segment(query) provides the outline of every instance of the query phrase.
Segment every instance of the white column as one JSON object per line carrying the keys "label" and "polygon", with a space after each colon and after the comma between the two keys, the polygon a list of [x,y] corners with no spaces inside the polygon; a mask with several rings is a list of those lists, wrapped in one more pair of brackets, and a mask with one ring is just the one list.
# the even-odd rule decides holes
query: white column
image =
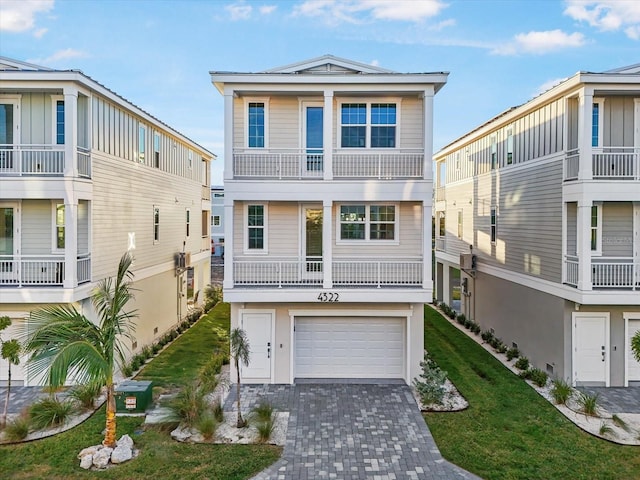
{"label": "white column", "polygon": [[450,264],[447,262],[443,262],[443,270],[442,293],[442,301],[451,307],[451,303],[450,272]]}
{"label": "white column", "polygon": [[579,159],[579,167],[578,180],[592,180],[592,122],[593,100],[592,91],[586,89],[579,95],[578,118],[578,137]]}
{"label": "white column", "polygon": [[592,201],[579,201],[577,207],[577,254],[579,263],[578,266],[578,289],[588,291],[592,290],[591,273],[591,215]]}
{"label": "white column", "polygon": [[424,127],[424,167],[423,178],[428,181],[432,182],[433,178],[432,166],[433,144],[433,101],[434,91],[432,87],[430,90],[425,90],[423,95]]}
{"label": "white column", "polygon": [[430,202],[423,202],[423,280],[423,288],[433,290],[432,269],[432,222],[431,220],[432,210]]}
{"label": "white column", "polygon": [[334,115],[333,108],[333,90],[325,90],[324,95],[323,128],[324,177],[324,180],[333,180],[333,143],[333,119]]}
{"label": "white column", "polygon": [[333,242],[331,237],[332,233],[332,225],[333,221],[332,216],[332,200],[323,200],[323,228],[322,232],[323,258],[323,288],[333,288],[332,277],[332,246]]}
{"label": "white column", "polygon": [[233,288],[234,283],[233,270],[234,254],[233,256],[234,248],[234,204],[232,200],[231,203],[227,204],[225,199],[224,212],[224,227],[225,249],[224,253],[225,257],[224,262],[224,275],[223,288],[228,289]]}
{"label": "white column", "polygon": [[[233,147],[234,103],[234,91],[225,89],[224,96],[224,180],[233,180]],[[225,237],[225,242],[227,241],[227,237]]]}
{"label": "white column", "polygon": [[[64,176],[69,177],[77,177],[78,174],[77,161],[77,100],[78,94],[77,89],[66,87],[63,89],[64,97],[64,135],[65,139],[64,152],[65,157]],[[55,137],[51,142],[55,144]]]}
{"label": "white column", "polygon": [[77,226],[78,220],[78,207],[77,200],[73,199],[65,199],[64,224],[65,247],[64,252],[65,263],[64,288],[75,288],[77,285],[77,255],[78,251],[77,246],[78,230]]}

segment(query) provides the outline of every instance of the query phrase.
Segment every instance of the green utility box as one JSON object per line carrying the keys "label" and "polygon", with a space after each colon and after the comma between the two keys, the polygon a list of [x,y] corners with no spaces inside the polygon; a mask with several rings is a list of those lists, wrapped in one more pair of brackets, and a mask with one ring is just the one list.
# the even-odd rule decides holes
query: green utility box
{"label": "green utility box", "polygon": [[152,402],[152,381],[140,381],[128,380],[122,382],[115,387],[116,413],[130,413],[128,414],[144,413]]}

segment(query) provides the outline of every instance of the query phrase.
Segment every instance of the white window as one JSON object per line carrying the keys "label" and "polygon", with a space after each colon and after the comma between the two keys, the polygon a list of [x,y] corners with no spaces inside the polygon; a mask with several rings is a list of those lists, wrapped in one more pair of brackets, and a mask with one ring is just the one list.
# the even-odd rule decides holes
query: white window
{"label": "white window", "polygon": [[160,146],[161,142],[160,139],[160,135],[158,132],[154,132],[154,167],[156,168],[160,168]]}
{"label": "white window", "polygon": [[245,117],[246,137],[246,145],[250,148],[268,148],[268,101],[265,99],[254,99],[248,98],[245,103],[246,113]]}
{"label": "white window", "polygon": [[146,140],[146,128],[144,125],[140,125],[139,127],[138,158],[139,163],[145,163]]}
{"label": "white window", "polygon": [[591,208],[590,235],[590,248],[593,255],[602,255],[602,204],[598,204],[594,203]]}
{"label": "white window", "polygon": [[455,155],[455,166],[456,170],[459,170],[460,168],[460,153],[458,150]]}
{"label": "white window", "polygon": [[210,216],[210,211],[204,209],[201,213],[201,238],[205,238],[209,236],[209,229],[208,220]]}
{"label": "white window", "polygon": [[340,130],[341,148],[397,148],[397,121],[399,117],[398,104],[394,102],[379,103],[375,102],[351,102],[340,104]]}
{"label": "white window", "polygon": [[357,205],[339,205],[338,227],[340,242],[376,242],[380,241],[394,243],[398,243],[398,210],[397,205],[391,204]]}
{"label": "white window", "polygon": [[53,126],[52,143],[59,145],[64,145],[65,141],[65,108],[64,97],[59,95],[51,96],[52,102],[53,119],[52,126]]}
{"label": "white window", "polygon": [[187,208],[185,212],[186,216],[185,220],[186,222],[186,237],[189,238],[190,236],[190,210],[188,209]]}
{"label": "white window", "polygon": [[604,99],[598,98],[594,98],[592,106],[592,119],[591,142],[592,147],[602,147],[602,132],[603,134],[602,124],[604,105]]}
{"label": "white window", "polygon": [[189,150],[188,153],[188,168],[191,169],[192,169],[193,159],[193,154],[192,150]]}
{"label": "white window", "polygon": [[457,234],[458,238],[462,239],[463,237],[463,210],[459,210],[458,212],[457,219]]}
{"label": "white window", "polygon": [[267,253],[267,204],[247,204],[245,211],[245,253]]}
{"label": "white window", "polygon": [[439,216],[438,235],[439,237],[444,238],[446,235],[446,221],[445,212],[439,212]]}
{"label": "white window", "polygon": [[495,244],[497,237],[497,211],[496,207],[491,207],[490,212],[490,232],[491,244]]}
{"label": "white window", "polygon": [[218,215],[214,215],[213,218],[213,226],[220,226],[220,216]]}
{"label": "white window", "polygon": [[493,134],[490,138],[490,142],[491,146],[490,146],[491,168],[492,170],[497,168],[498,164],[497,155],[497,136]]}
{"label": "white window", "polygon": [[54,252],[63,252],[65,247],[65,207],[63,203],[52,203],[53,217],[53,227],[52,250]]}
{"label": "white window", "polygon": [[160,208],[157,206],[153,206],[153,232],[154,244],[159,243],[160,223]]}
{"label": "white window", "polygon": [[507,154],[506,161],[507,165],[511,165],[513,162],[513,150],[514,146],[513,139],[513,130],[514,129],[511,128],[507,129],[507,142],[506,140]]}

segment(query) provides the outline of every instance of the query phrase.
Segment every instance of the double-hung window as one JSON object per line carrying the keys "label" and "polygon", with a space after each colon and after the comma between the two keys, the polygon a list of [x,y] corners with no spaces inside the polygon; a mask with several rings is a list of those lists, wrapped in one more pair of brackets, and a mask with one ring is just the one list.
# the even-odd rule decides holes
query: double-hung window
{"label": "double-hung window", "polygon": [[158,132],[154,132],[154,167],[156,168],[160,168],[160,150],[161,140],[160,135]]}
{"label": "double-hung window", "polygon": [[53,128],[52,137],[52,143],[59,145],[64,145],[65,141],[65,106],[64,97],[60,95],[54,95],[51,97],[52,103],[53,120],[52,123]]}
{"label": "double-hung window", "polygon": [[160,209],[158,206],[154,206],[153,209],[153,232],[154,244],[155,244],[159,242],[160,223]]}
{"label": "double-hung window", "polygon": [[343,103],[340,110],[341,132],[341,148],[395,148],[397,133],[397,103]]}
{"label": "double-hung window", "polygon": [[139,126],[138,145],[138,159],[140,163],[145,163],[146,138],[146,127],[142,125]]}
{"label": "double-hung window", "polygon": [[511,165],[513,162],[513,153],[514,147],[513,134],[513,130],[514,129],[510,128],[507,131],[507,139],[506,143],[507,151],[506,161],[507,165]]}
{"label": "double-hung window", "polygon": [[457,215],[457,234],[458,238],[462,239],[463,237],[463,210],[458,210]]}
{"label": "double-hung window", "polygon": [[397,205],[381,204],[373,205],[340,205],[339,223],[340,241],[348,242],[353,241],[397,241],[398,220],[397,211]]}
{"label": "double-hung window", "polygon": [[247,107],[248,116],[247,121],[247,125],[248,135],[247,139],[249,148],[264,148],[266,145],[265,139],[266,135],[266,125],[265,102],[248,102]]}
{"label": "double-hung window", "polygon": [[498,164],[497,155],[497,136],[493,134],[490,138],[490,148],[491,168],[492,170],[497,168]]}
{"label": "double-hung window", "polygon": [[602,255],[602,204],[593,204],[591,208],[590,223],[590,248],[593,255]]}
{"label": "double-hung window", "polygon": [[248,253],[262,253],[267,251],[267,239],[266,235],[267,221],[267,207],[263,204],[248,204],[246,207],[246,237],[245,248]]}
{"label": "double-hung window", "polygon": [[601,98],[596,99],[594,98],[592,106],[592,120],[591,139],[591,143],[592,147],[602,147],[602,124],[603,106],[604,100]]}
{"label": "double-hung window", "polygon": [[190,236],[190,228],[191,224],[190,219],[190,210],[188,209],[187,208],[185,212],[186,216],[185,220],[186,226],[186,237],[189,238]]}
{"label": "double-hung window", "polygon": [[54,203],[53,206],[54,223],[53,248],[53,252],[60,252],[64,251],[65,245],[65,208],[64,204],[58,203]]}
{"label": "double-hung window", "polygon": [[495,243],[497,238],[497,211],[496,207],[491,207],[490,212],[490,233],[491,243]]}

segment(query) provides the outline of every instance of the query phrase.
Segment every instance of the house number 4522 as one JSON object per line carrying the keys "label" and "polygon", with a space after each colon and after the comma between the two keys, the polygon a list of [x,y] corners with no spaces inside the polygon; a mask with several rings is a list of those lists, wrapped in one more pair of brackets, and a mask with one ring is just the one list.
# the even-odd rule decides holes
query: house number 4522
{"label": "house number 4522", "polygon": [[321,302],[338,302],[339,300],[339,295],[338,293],[330,292],[323,292],[318,295],[317,300]]}

